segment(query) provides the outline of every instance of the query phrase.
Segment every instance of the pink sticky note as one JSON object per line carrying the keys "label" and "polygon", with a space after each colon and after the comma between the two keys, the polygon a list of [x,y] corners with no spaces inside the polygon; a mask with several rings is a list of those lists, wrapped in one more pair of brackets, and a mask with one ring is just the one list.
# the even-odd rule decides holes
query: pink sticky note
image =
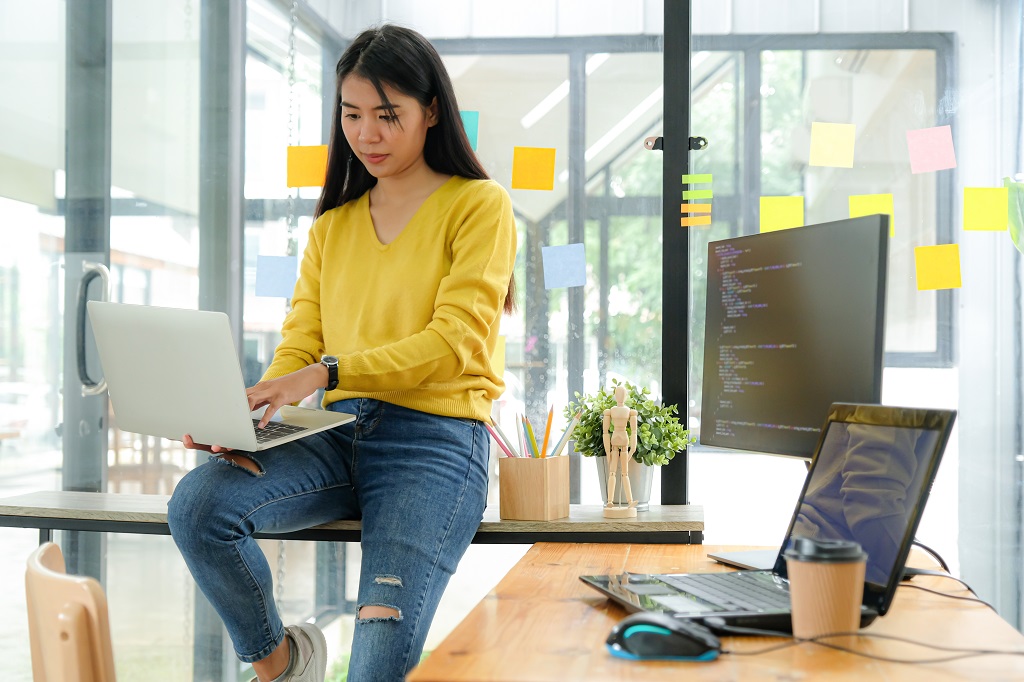
{"label": "pink sticky note", "polygon": [[908,148],[912,173],[921,173],[956,168],[956,162],[950,125],[907,131]]}

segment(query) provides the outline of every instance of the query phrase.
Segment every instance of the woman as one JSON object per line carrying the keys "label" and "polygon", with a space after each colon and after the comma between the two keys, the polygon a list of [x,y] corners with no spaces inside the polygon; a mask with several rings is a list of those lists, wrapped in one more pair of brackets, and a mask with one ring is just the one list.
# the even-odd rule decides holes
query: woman
{"label": "woman", "polygon": [[362,518],[362,563],[349,680],[400,680],[418,662],[430,624],[443,591],[480,523],[486,500],[489,442],[483,422],[504,385],[491,364],[502,313],[513,309],[516,236],[510,198],[479,166],[464,132],[449,76],[434,48],[416,32],[388,24],[359,34],[337,65],[338,93],[325,182],[278,349],[261,382],[247,390],[251,409],[268,406],[260,427],[283,405],[300,401],[323,387],[325,408],[355,415],[354,422],[255,454],[183,442],[218,455],[183,478],[168,505],[171,532],[194,578],[226,624],[239,659],[252,663],[259,680],[323,680],[326,662],[324,636],[314,625],[283,626],[274,603],[270,568],[251,534],[258,531],[289,531],[341,518]]}

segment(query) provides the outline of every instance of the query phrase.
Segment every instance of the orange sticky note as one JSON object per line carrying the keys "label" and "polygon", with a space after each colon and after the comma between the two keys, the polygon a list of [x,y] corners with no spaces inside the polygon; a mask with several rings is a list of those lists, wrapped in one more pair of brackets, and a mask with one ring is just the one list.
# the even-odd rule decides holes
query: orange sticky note
{"label": "orange sticky note", "polygon": [[812,122],[811,127],[811,142],[809,158],[809,166],[817,166],[852,168],[854,158],[855,124],[847,124]]}
{"label": "orange sticky note", "polygon": [[1007,187],[965,187],[963,203],[963,229],[968,230],[1007,231],[1009,223],[1009,195]]}
{"label": "orange sticky note", "polygon": [[768,232],[804,226],[804,196],[761,196],[760,201],[760,232]]}
{"label": "orange sticky note", "polygon": [[491,366],[493,371],[501,378],[504,374],[506,362],[506,336],[498,336],[496,346],[491,358]]}
{"label": "orange sticky note", "polygon": [[895,236],[894,207],[893,194],[872,194],[870,195],[849,195],[849,216],[852,218],[877,214],[884,214],[889,216],[889,237]]}
{"label": "orange sticky note", "polygon": [[514,189],[543,190],[553,190],[555,174],[555,148],[520,147],[513,148],[513,164],[511,186]]}
{"label": "orange sticky note", "polygon": [[712,204],[708,203],[681,203],[681,213],[711,213]]}
{"label": "orange sticky note", "polygon": [[288,146],[287,151],[287,179],[286,186],[291,187],[323,187],[326,173],[328,153],[327,145],[316,145],[314,146]]}
{"label": "orange sticky note", "polygon": [[931,246],[921,246],[914,249],[917,286],[918,291],[961,288],[961,275],[959,251],[959,247],[956,243]]}
{"label": "orange sticky note", "polygon": [[690,215],[686,216],[681,216],[681,227],[708,225],[712,224],[712,220],[710,215]]}

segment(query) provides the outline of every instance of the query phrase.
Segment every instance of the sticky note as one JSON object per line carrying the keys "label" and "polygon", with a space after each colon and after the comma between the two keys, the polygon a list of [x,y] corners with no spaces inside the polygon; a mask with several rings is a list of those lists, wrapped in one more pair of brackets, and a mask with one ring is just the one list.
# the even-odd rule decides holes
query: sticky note
{"label": "sticky note", "polygon": [[690,215],[681,217],[681,226],[685,227],[705,225],[711,225],[712,220],[710,215]]}
{"label": "sticky note", "polygon": [[913,130],[906,132],[912,174],[956,168],[956,162],[950,125]]}
{"label": "sticky note", "polygon": [[287,151],[287,177],[286,186],[291,187],[318,187],[323,186],[326,173],[328,153],[327,145],[316,145],[314,146],[288,146]]}
{"label": "sticky note", "polygon": [[471,147],[475,152],[477,148],[479,125],[479,111],[460,111],[460,113],[465,131],[469,140]]}
{"label": "sticky note", "polygon": [[941,245],[915,247],[914,251],[917,282],[917,290],[923,290],[952,289],[961,287],[961,276],[959,250],[958,244],[945,244]]}
{"label": "sticky note", "polygon": [[565,288],[583,286],[586,282],[586,268],[584,244],[578,243],[561,246],[550,246],[542,247],[542,255],[545,289]]}
{"label": "sticky note", "polygon": [[288,298],[292,297],[297,277],[298,258],[294,256],[257,256],[257,266],[255,290],[255,295],[262,297],[279,297]]}
{"label": "sticky note", "polygon": [[681,213],[710,213],[711,211],[712,204],[708,203],[682,203],[680,208]]}
{"label": "sticky note", "polygon": [[1024,253],[1024,207],[1024,182],[1014,182],[1009,178],[1004,178],[1004,186],[1008,189],[1009,219],[1009,231],[1012,242],[1020,252]]}
{"label": "sticky note", "polygon": [[506,363],[506,336],[498,336],[494,352],[491,357],[491,364],[492,370],[496,373],[498,377],[503,377]]}
{"label": "sticky note", "polygon": [[552,190],[554,186],[555,154],[556,150],[552,148],[520,147],[516,146],[513,151],[513,163],[511,187],[515,189],[540,190]]}
{"label": "sticky note", "polygon": [[1008,229],[1009,221],[1009,196],[1007,187],[965,187],[963,203],[963,226],[965,230],[1004,231]]}
{"label": "sticky note", "polygon": [[768,232],[804,226],[804,196],[761,196],[760,201],[760,232]]}
{"label": "sticky note", "polygon": [[682,191],[682,197],[683,201],[697,199],[709,199],[713,198],[713,190],[708,189],[706,190],[686,190]]}
{"label": "sticky note", "polygon": [[686,185],[699,184],[712,184],[712,174],[684,174],[682,177],[682,184]]}
{"label": "sticky note", "polygon": [[809,166],[852,168],[854,159],[855,125],[834,123],[812,122],[811,127],[811,142],[809,158]]}
{"label": "sticky note", "polygon": [[869,195],[849,195],[849,216],[852,218],[877,214],[884,214],[889,216],[889,237],[895,236],[894,203],[892,194],[871,194]]}

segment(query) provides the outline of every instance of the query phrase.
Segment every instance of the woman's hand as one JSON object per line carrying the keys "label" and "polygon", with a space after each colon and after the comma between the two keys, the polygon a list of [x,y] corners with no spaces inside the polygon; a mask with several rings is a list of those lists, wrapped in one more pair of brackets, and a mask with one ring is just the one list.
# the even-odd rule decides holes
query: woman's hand
{"label": "woman's hand", "polygon": [[231,452],[232,448],[227,448],[217,445],[198,444],[194,442],[189,434],[184,434],[182,438],[182,442],[187,449],[192,449],[205,451],[217,454],[222,453]]}
{"label": "woman's hand", "polygon": [[327,387],[328,377],[327,367],[317,363],[284,376],[266,381],[262,381],[247,390],[250,410],[255,410],[265,406],[267,407],[257,428],[264,428],[277,411],[283,406],[301,401],[319,389]]}

